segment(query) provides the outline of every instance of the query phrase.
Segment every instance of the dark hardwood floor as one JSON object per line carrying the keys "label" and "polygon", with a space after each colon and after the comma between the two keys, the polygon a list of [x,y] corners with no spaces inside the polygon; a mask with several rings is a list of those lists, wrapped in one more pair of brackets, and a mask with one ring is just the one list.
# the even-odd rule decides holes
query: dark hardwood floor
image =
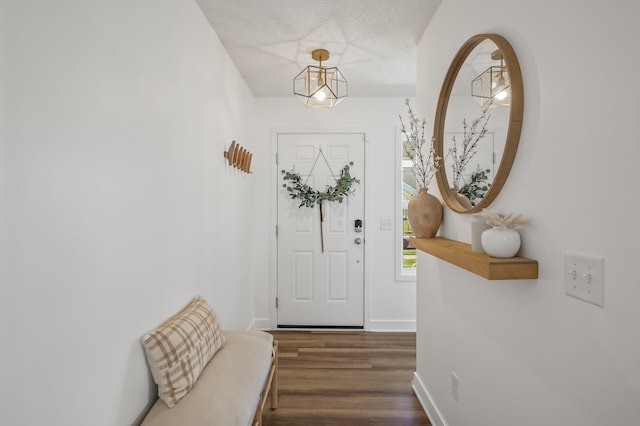
{"label": "dark hardwood floor", "polygon": [[286,331],[271,331],[279,343],[279,405],[275,411],[265,407],[263,426],[285,425],[289,426],[328,425],[370,426],[431,425],[411,387],[411,382],[415,368],[415,333],[377,333],[344,331],[328,332]]}

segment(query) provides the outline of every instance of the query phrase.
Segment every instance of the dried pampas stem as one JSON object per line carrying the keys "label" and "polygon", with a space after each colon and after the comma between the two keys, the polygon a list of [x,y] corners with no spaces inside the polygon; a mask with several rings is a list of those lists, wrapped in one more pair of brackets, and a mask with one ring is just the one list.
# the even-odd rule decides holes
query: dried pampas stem
{"label": "dried pampas stem", "polygon": [[514,216],[513,213],[510,213],[505,216],[497,213],[492,212],[487,209],[483,209],[481,213],[487,224],[493,227],[504,228],[509,228],[516,229],[530,223],[530,220],[525,218],[521,215]]}

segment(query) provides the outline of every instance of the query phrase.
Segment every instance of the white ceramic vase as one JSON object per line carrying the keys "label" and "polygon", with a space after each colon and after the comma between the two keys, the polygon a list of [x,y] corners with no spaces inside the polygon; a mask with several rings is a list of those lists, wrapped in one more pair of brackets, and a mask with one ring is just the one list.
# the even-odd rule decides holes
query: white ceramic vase
{"label": "white ceramic vase", "polygon": [[500,258],[509,258],[514,256],[520,248],[521,242],[520,234],[517,230],[510,228],[504,228],[494,227],[483,232],[481,236],[481,241],[484,251],[490,256]]}

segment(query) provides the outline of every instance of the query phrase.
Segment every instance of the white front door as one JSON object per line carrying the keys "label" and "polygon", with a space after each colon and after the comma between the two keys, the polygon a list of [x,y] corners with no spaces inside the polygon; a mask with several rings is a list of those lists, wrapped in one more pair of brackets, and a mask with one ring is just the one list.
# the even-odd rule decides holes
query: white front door
{"label": "white front door", "polygon": [[[362,327],[364,323],[364,232],[355,232],[355,222],[364,218],[364,133],[279,133],[277,139],[278,163],[278,277],[277,281],[278,303],[277,318],[278,326],[349,326]],[[352,162],[350,174],[361,181],[353,186],[355,192],[346,197],[343,202],[325,201],[323,205],[324,218],[321,224],[319,207],[299,207],[300,202],[291,198],[285,188],[282,170],[293,170],[301,175],[302,182],[322,192],[329,186],[335,186],[336,180],[344,166]]]}

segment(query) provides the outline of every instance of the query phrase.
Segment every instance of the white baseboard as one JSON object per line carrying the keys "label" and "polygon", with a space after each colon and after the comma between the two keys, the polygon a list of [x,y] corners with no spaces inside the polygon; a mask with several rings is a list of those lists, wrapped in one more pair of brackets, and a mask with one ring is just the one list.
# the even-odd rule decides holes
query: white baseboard
{"label": "white baseboard", "polygon": [[370,320],[367,325],[367,331],[380,332],[416,332],[416,321],[411,320]]}
{"label": "white baseboard", "polygon": [[441,414],[419,376],[415,371],[412,383],[412,387],[416,395],[427,415],[430,421],[433,426],[448,426]]}
{"label": "white baseboard", "polygon": [[251,323],[248,329],[251,330],[270,330],[272,329],[271,324],[271,320],[268,318],[264,319],[254,319]]}
{"label": "white baseboard", "polygon": [[[373,321],[369,321],[365,328],[366,331],[379,332],[416,332],[416,321],[392,320],[375,320]],[[268,317],[262,319],[254,319],[249,326],[248,329],[253,330],[272,330],[271,321]]]}

